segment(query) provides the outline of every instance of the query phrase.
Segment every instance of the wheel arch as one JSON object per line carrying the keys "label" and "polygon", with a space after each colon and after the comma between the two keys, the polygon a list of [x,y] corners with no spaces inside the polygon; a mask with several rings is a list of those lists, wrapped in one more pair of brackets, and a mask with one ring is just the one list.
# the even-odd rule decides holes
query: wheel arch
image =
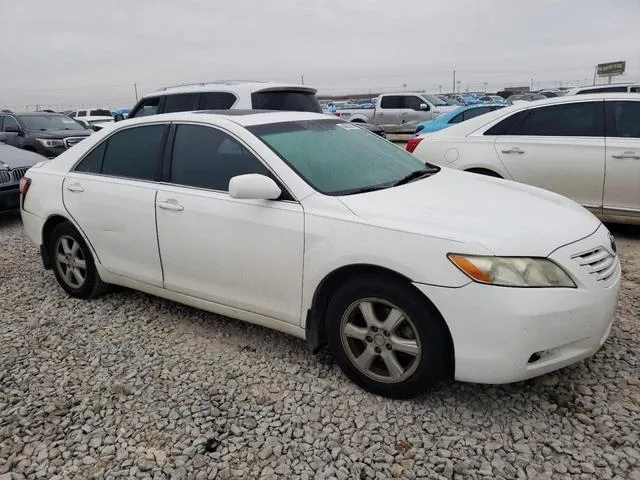
{"label": "wheel arch", "polygon": [[[372,264],[360,263],[341,266],[326,275],[317,286],[312,299],[311,306],[307,312],[305,329],[306,333],[306,340],[314,352],[319,351],[326,343],[326,338],[324,317],[331,294],[337,290],[340,286],[351,279],[359,276],[370,275],[384,276],[398,281],[420,295],[424,300],[428,302],[440,313],[438,309],[425,294],[415,287],[410,279],[404,275],[388,268]],[[446,320],[443,321],[447,334],[451,356],[452,375],[454,368],[454,346],[452,336]]]}

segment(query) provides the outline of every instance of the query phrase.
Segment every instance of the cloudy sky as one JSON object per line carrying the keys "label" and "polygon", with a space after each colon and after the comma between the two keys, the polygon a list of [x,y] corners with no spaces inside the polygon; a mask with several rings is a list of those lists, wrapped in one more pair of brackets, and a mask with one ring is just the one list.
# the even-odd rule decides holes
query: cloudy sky
{"label": "cloudy sky", "polygon": [[28,0],[5,1],[0,11],[0,105],[22,107],[34,104],[69,107],[73,105],[130,106],[135,102],[133,83],[137,84],[140,95],[166,85],[220,79],[252,79],[301,82],[318,87],[321,93],[335,94],[361,91],[452,90],[452,71],[455,67],[461,89],[482,90],[485,82],[494,91],[509,85],[529,85],[546,87],[592,83],[595,63],[627,60],[627,74],[614,81],[640,80],[640,0],[448,0],[440,2],[421,0]]}

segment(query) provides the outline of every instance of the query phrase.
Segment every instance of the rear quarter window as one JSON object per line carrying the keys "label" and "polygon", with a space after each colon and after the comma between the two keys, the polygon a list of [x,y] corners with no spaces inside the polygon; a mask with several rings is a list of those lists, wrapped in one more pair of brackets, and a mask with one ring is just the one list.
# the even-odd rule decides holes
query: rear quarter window
{"label": "rear quarter window", "polygon": [[284,111],[298,111],[322,113],[322,109],[314,93],[309,92],[293,91],[282,90],[284,91],[272,91],[256,92],[251,95],[253,109],[277,110]]}

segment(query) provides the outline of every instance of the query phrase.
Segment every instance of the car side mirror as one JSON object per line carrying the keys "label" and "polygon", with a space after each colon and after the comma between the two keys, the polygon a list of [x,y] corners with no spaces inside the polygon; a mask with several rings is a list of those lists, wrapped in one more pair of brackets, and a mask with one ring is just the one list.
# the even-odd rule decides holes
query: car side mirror
{"label": "car side mirror", "polygon": [[279,198],[282,192],[274,180],[264,175],[258,174],[247,174],[236,176],[230,179],[229,186],[229,194],[232,198],[239,199],[272,200]]}
{"label": "car side mirror", "polygon": [[15,133],[19,134],[22,133],[20,128],[18,126],[14,125],[9,125],[4,128],[5,133]]}
{"label": "car side mirror", "polygon": [[419,107],[421,111],[429,111],[430,109],[429,105],[425,103],[421,103]]}
{"label": "car side mirror", "polygon": [[124,115],[120,113],[119,113],[114,116],[114,122],[116,122],[124,120]]}

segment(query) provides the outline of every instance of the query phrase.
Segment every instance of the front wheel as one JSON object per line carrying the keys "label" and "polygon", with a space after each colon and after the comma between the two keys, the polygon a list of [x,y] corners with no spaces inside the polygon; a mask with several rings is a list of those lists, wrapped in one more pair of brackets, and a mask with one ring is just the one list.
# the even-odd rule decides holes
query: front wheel
{"label": "front wheel", "polygon": [[452,368],[449,336],[443,318],[432,304],[409,286],[388,278],[375,276],[358,278],[344,285],[331,299],[327,311],[327,338],[329,346],[338,364],[348,377],[367,391],[391,398],[409,398],[423,393],[445,378]]}
{"label": "front wheel", "polygon": [[88,247],[74,226],[67,222],[63,222],[55,227],[50,238],[50,253],[53,264],[54,273],[58,282],[65,291],[72,296],[85,299],[98,296],[107,290],[107,285],[100,278],[94,263],[92,255]]}

